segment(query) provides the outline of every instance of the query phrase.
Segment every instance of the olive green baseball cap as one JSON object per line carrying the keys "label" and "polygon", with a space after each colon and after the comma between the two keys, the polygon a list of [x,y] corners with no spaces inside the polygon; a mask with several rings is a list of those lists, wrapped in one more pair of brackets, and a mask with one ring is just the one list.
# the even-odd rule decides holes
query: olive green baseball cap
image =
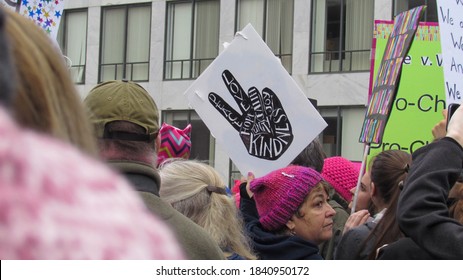
{"label": "olive green baseball cap", "polygon": [[[84,100],[84,102],[89,112],[90,121],[93,123],[97,138],[107,138],[137,141],[149,141],[156,137],[159,130],[159,116],[158,109],[153,99],[143,87],[136,83],[125,80],[114,80],[105,82],[98,85],[92,89]],[[134,137],[123,133],[115,134],[110,137],[105,129],[106,124],[114,121],[127,121],[139,125],[144,128],[146,132],[145,137]]]}

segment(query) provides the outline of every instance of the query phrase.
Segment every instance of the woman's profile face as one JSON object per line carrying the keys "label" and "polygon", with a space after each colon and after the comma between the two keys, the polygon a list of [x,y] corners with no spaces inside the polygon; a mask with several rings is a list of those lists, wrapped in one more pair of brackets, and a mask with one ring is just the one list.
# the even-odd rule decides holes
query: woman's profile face
{"label": "woman's profile face", "polygon": [[[371,198],[370,193],[371,185],[371,181],[370,172],[366,172],[363,176],[361,180],[360,188],[357,195],[357,202],[355,210],[357,211],[365,209],[368,209]],[[354,198],[355,191],[355,187],[349,191],[353,194],[352,199],[349,204],[349,209],[352,209]]]}
{"label": "woman's profile face", "polygon": [[308,197],[299,209],[299,215],[294,214],[289,223],[294,223],[290,226],[294,226],[292,231],[298,236],[302,238],[313,242],[319,244],[332,238],[333,219],[335,212],[332,207],[328,203],[328,195],[323,187],[317,187],[309,193]]}

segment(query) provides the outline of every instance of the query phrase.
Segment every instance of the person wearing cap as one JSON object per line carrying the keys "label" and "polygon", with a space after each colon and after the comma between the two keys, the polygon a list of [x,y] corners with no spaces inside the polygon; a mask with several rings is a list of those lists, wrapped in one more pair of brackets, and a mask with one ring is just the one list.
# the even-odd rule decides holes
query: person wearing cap
{"label": "person wearing cap", "polygon": [[275,259],[290,260],[322,260],[318,246],[332,237],[333,219],[335,212],[328,202],[327,184],[319,173],[311,168],[301,166],[292,165],[273,171],[262,177],[255,179],[252,173],[248,173],[248,183],[240,185],[240,209],[245,221],[245,226],[253,242],[254,249],[259,258],[267,260]]}
{"label": "person wearing cap", "polygon": [[159,129],[159,118],[157,106],[147,91],[137,83],[125,80],[115,80],[102,83],[94,87],[84,100],[88,110],[90,119],[94,126],[101,157],[106,160],[108,164],[123,174],[138,192],[148,208],[155,214],[163,219],[171,227],[189,259],[224,259],[223,255],[217,243],[199,226],[173,208],[159,197],[160,177],[155,167],[157,163],[157,140]]}

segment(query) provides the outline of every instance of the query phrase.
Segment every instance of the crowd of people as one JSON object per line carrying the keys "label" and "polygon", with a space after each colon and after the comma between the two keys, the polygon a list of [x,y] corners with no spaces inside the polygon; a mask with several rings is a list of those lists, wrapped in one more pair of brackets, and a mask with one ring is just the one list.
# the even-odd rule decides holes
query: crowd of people
{"label": "crowd of people", "polygon": [[191,125],[181,129],[165,123],[160,126],[159,112],[155,101],[141,85],[127,80],[108,81],[95,86],[82,101],[68,73],[63,56],[42,30],[23,17],[11,11],[0,9],[0,144],[0,259],[168,259],[209,260],[438,259],[463,259],[463,107],[459,108],[447,125],[445,117],[433,130],[434,141],[411,154],[396,150],[383,151],[371,159],[363,175],[358,164],[341,157],[327,157],[318,139],[313,140],[290,164],[257,178],[251,170],[232,188],[227,187],[219,173],[208,163],[189,158],[192,144],[190,139]]}

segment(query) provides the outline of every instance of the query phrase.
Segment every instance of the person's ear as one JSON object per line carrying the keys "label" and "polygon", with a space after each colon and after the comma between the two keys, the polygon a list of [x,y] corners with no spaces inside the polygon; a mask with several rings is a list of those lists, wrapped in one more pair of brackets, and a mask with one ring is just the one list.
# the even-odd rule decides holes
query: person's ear
{"label": "person's ear", "polygon": [[375,185],[373,182],[371,182],[370,187],[370,197],[372,197],[376,196],[377,192]]}
{"label": "person's ear", "polygon": [[289,230],[290,232],[294,232],[296,225],[294,222],[294,215],[290,218],[291,219],[287,221],[286,226]]}

